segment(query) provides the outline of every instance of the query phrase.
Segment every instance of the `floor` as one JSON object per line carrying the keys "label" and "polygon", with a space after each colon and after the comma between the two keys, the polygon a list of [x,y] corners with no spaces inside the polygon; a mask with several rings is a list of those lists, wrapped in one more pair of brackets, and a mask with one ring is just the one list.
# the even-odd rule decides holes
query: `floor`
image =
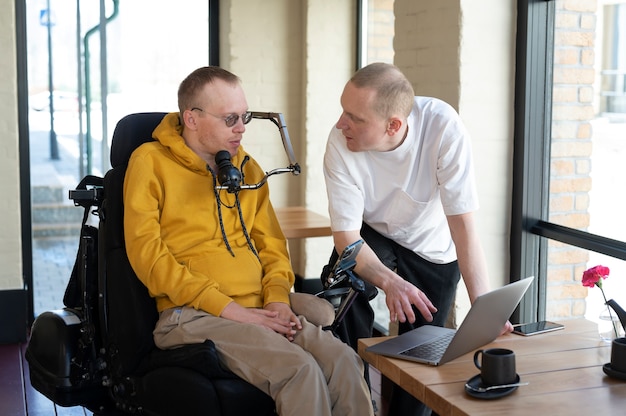
{"label": "floor", "polygon": [[[64,407],[56,405],[32,387],[30,381],[28,363],[24,357],[26,345],[20,344],[12,344],[10,345],[0,345],[0,415],[7,416],[93,416],[92,412],[82,407]],[[386,403],[381,396],[382,389],[381,376],[377,370],[370,367],[370,378],[372,386],[372,395],[377,404],[377,416],[385,416]]]}
{"label": "floor", "polygon": [[58,406],[37,391],[31,386],[27,363],[24,357],[25,345],[13,344],[9,345],[0,345],[0,415],[7,416],[93,416],[92,412],[80,407],[64,407]]}

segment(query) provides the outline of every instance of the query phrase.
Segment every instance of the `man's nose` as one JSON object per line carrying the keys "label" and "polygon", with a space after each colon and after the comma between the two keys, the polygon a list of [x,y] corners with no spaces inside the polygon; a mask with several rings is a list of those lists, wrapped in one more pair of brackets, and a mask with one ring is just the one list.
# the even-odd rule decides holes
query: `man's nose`
{"label": "man's nose", "polygon": [[243,118],[239,118],[233,127],[233,131],[242,133],[245,132],[246,128],[246,127],[242,119]]}
{"label": "man's nose", "polygon": [[345,118],[343,114],[342,114],[336,123],[336,127],[341,130],[347,128],[347,123],[345,122]]}

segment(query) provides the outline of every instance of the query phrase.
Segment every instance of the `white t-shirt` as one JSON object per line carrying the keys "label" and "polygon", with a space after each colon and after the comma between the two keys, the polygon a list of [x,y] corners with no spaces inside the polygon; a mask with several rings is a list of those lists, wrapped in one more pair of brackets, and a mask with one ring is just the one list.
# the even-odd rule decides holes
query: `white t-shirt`
{"label": "white t-shirt", "polygon": [[363,221],[380,233],[431,262],[441,264],[456,260],[456,253],[445,216],[468,213],[479,209],[473,169],[470,137],[457,113],[450,105],[436,98],[424,97],[415,97],[413,109],[408,119],[408,134],[402,144],[394,150],[386,152],[369,151],[353,152],[348,149],[342,132],[334,126],[329,136],[324,159],[324,172],[329,202],[329,210],[332,231],[347,231],[360,230]]}

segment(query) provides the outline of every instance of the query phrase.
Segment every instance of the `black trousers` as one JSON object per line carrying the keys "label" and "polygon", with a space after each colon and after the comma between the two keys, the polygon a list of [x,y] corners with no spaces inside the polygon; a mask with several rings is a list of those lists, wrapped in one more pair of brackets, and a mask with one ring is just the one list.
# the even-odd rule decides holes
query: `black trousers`
{"label": "black trousers", "polygon": [[[426,294],[438,310],[433,316],[433,321],[430,325],[444,326],[453,303],[460,278],[460,273],[457,261],[445,264],[436,264],[428,261],[411,251],[383,236],[364,223],[361,230],[361,235],[365,242],[372,248],[384,265],[398,273],[403,278],[417,287]],[[422,416],[431,414],[431,410],[400,387],[396,385],[393,387],[388,416]],[[428,323],[421,315],[417,309],[413,307],[417,320],[412,324],[407,322],[399,324],[399,334],[403,333]]]}

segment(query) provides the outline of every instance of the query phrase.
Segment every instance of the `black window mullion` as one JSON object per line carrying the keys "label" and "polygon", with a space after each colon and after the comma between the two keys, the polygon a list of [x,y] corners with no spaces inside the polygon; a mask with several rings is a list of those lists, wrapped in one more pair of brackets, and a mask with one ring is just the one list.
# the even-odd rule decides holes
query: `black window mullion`
{"label": "black window mullion", "polygon": [[554,1],[526,0],[518,2],[515,106],[512,211],[510,251],[511,255],[511,279],[516,280],[533,275],[537,278],[529,291],[531,296],[525,296],[512,318],[518,322],[528,322],[545,318],[547,243],[531,231],[538,220],[548,216],[550,143],[553,39],[554,25]]}
{"label": "black window mullion", "polygon": [[626,242],[615,240],[568,227],[540,220],[535,223],[531,229],[531,232],[537,235],[591,251],[600,253],[626,261]]}
{"label": "black window mullion", "polygon": [[208,5],[209,13],[208,20],[209,52],[209,60],[208,64],[212,66],[220,66],[220,61],[219,56],[220,52],[219,47],[219,10],[220,0],[208,0]]}

